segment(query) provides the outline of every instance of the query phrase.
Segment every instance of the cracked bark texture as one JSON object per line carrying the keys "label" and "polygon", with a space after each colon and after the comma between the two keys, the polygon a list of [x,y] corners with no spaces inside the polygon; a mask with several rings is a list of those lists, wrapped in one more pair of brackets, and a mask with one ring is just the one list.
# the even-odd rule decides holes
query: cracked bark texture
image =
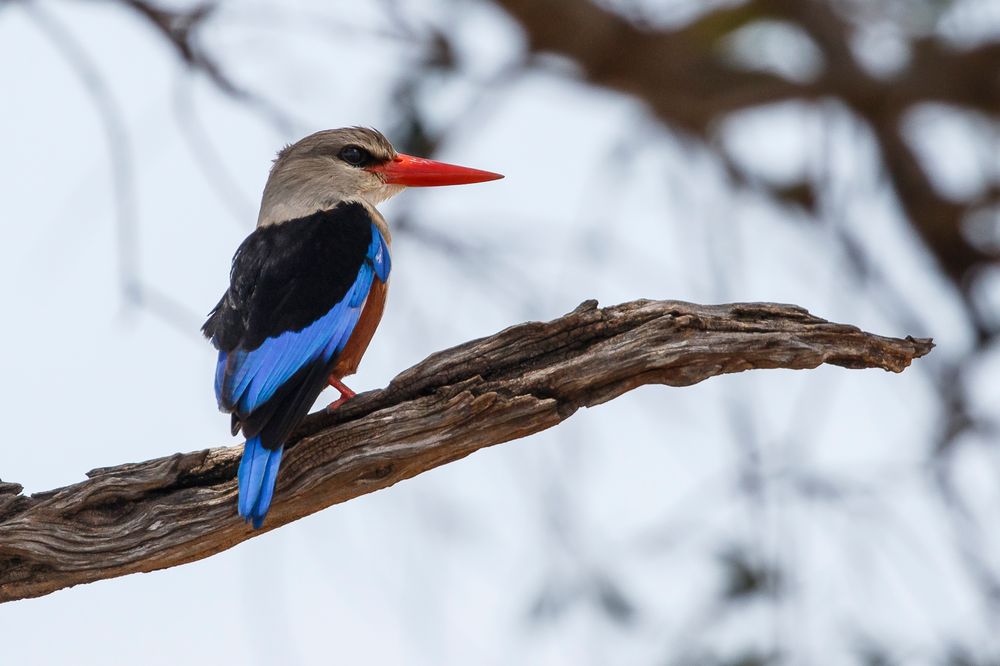
{"label": "cracked bark texture", "polygon": [[397,376],[387,388],[361,394],[332,414],[318,413],[307,418],[287,446],[274,504],[263,529],[254,532],[236,516],[236,472],[242,447],[219,447],[91,471],[86,481],[30,496],[23,495],[18,484],[0,482],[0,602],[38,596],[69,586],[133,573],[152,571],[198,560],[324,508],[391,485],[484,448],[553,427],[582,407],[598,405],[646,383],[685,387],[716,375],[760,368],[810,369],[825,364],[900,372],[934,346],[928,339],[882,337],[817,318],[798,306],[758,303],[707,306],[674,301],[636,301],[601,309],[590,300],[565,316],[547,323],[527,322],[433,355]]}

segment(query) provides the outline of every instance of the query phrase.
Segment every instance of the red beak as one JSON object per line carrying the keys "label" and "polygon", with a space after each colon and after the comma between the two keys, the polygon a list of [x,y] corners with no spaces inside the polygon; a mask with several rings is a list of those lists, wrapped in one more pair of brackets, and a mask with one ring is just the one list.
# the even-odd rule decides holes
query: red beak
{"label": "red beak", "polygon": [[444,163],[403,154],[397,154],[395,158],[388,162],[367,168],[368,170],[381,176],[387,184],[393,184],[416,187],[469,184],[494,180],[504,178],[501,174]]}

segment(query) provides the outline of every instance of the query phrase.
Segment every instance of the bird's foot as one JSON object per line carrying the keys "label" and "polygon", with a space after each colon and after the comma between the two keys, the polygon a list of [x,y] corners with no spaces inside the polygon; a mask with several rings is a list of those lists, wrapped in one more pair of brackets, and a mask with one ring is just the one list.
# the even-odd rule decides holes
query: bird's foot
{"label": "bird's foot", "polygon": [[342,383],[340,379],[331,375],[328,379],[328,384],[336,389],[341,393],[341,397],[337,400],[329,404],[326,409],[327,412],[332,412],[350,399],[356,396],[356,393],[344,384]]}

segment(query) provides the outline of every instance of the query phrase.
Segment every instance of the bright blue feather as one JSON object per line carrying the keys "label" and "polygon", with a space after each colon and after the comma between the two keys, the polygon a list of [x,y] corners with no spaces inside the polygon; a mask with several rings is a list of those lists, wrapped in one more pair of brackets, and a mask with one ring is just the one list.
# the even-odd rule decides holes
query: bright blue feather
{"label": "bright blue feather", "polygon": [[260,528],[269,509],[273,496],[283,451],[283,446],[271,452],[268,458],[261,487],[261,494],[256,503],[253,518],[253,525],[255,529]]}
{"label": "bright blue feather", "polygon": [[247,440],[238,473],[239,493],[238,511],[240,516],[252,523],[255,528],[259,528],[269,509],[280,464],[283,447],[272,450],[267,449],[262,446],[258,436]]}
{"label": "bright blue feather", "polygon": [[368,252],[368,257],[375,271],[376,276],[383,283],[387,281],[391,268],[391,259],[387,243],[377,228],[373,226],[373,240]]}
{"label": "bright blue feather", "polygon": [[[391,270],[391,261],[387,244],[378,229],[372,224],[372,239],[366,257],[353,284],[343,298],[325,315],[299,331],[288,331],[266,340],[256,349],[249,351],[238,349],[228,352],[220,352],[216,368],[215,387],[220,406],[226,411],[234,411],[239,415],[249,415],[270,400],[280,388],[304,367],[320,360],[327,365],[346,347],[360,316],[375,277],[385,283]],[[271,503],[282,454],[282,446],[272,450],[263,447],[258,436],[247,441],[239,470],[239,514],[258,528],[262,523]]]}
{"label": "bright blue feather", "polygon": [[220,407],[222,407],[221,403],[221,399],[223,395],[223,388],[225,380],[225,374],[228,355],[225,351],[219,351],[214,384],[216,397],[220,402]]}

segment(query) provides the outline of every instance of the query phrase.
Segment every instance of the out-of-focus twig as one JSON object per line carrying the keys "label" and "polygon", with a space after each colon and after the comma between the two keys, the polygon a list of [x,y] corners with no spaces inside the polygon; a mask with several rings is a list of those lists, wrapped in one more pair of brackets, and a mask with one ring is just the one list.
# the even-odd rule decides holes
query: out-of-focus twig
{"label": "out-of-focus twig", "polygon": [[240,85],[222,68],[214,57],[197,40],[197,29],[211,17],[218,6],[216,2],[205,2],[186,8],[172,8],[144,0],[118,0],[125,6],[131,9],[157,29],[183,62],[193,71],[202,73],[223,93],[255,110],[267,119],[284,135],[292,135],[298,124],[287,112],[267,98]]}
{"label": "out-of-focus twig", "polygon": [[[714,125],[728,113],[780,101],[837,98],[870,124],[875,132],[890,178],[911,223],[948,278],[964,291],[971,271],[998,258],[971,244],[960,228],[968,206],[951,202],[938,193],[902,135],[901,118],[914,105],[933,101],[969,107],[995,116],[1000,110],[1000,44],[989,44],[963,50],[927,37],[914,43],[914,56],[906,69],[889,81],[877,79],[858,64],[850,47],[851,27],[826,0],[755,0],[710,11],[690,24],[659,30],[637,25],[595,3],[572,0],[496,0],[524,27],[531,51],[556,53],[573,59],[589,82],[625,92],[644,100],[658,117],[672,125],[708,139]],[[741,27],[764,19],[784,20],[798,26],[814,40],[824,57],[824,68],[813,82],[793,82],[773,74],[745,69],[721,56],[720,41]]]}

